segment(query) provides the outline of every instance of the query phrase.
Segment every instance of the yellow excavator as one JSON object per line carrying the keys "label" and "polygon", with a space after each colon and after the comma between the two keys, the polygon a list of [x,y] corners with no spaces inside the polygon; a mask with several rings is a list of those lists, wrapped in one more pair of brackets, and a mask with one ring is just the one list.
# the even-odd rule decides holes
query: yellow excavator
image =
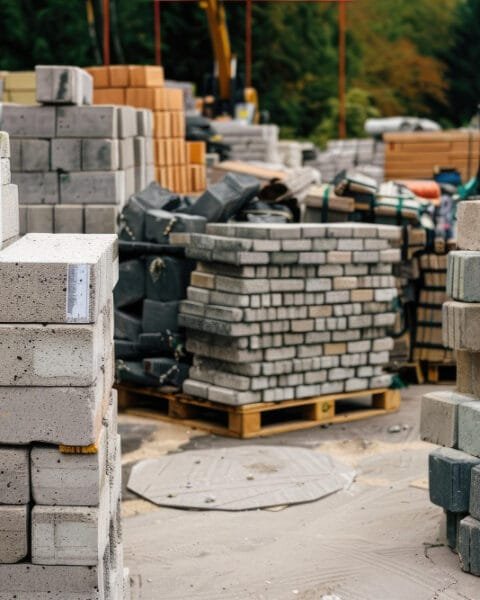
{"label": "yellow excavator", "polygon": [[203,100],[203,113],[210,118],[216,118],[224,116],[230,116],[245,119],[251,122],[259,122],[259,111],[257,90],[250,87],[241,87],[237,72],[237,61],[236,56],[232,54],[225,10],[222,0],[200,0],[199,4],[206,12],[215,61],[214,74],[208,80],[206,86],[207,93]]}

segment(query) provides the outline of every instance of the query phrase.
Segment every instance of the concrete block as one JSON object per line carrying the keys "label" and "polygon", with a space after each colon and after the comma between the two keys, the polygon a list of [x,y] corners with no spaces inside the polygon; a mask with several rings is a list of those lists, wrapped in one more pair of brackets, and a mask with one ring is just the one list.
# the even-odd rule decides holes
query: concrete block
{"label": "concrete block", "polygon": [[75,105],[92,104],[93,96],[93,79],[87,72],[77,67],[71,66],[44,66],[38,65],[35,68],[36,80],[36,98],[38,103],[45,104],[71,104]]}
{"label": "concrete block", "polygon": [[478,234],[480,226],[480,201],[469,200],[464,202],[459,202],[457,209],[457,247],[459,250],[480,251],[480,238]]}
{"label": "concrete block", "polygon": [[447,544],[450,548],[456,552],[458,552],[458,535],[460,523],[468,514],[462,513],[453,513],[449,511],[445,511],[446,519],[446,526]]}
{"label": "concrete block", "polygon": [[107,205],[99,204],[97,205],[86,205],[84,208],[85,230],[85,234],[112,234],[116,233],[118,227],[119,207],[115,205]]}
{"label": "concrete block", "polygon": [[3,104],[0,119],[0,128],[8,132],[10,137],[21,138],[51,138],[55,137],[55,106],[33,106],[10,104]]}
{"label": "concrete block", "polygon": [[480,436],[478,435],[480,424],[480,401],[473,401],[460,404],[458,408],[458,448],[463,451],[475,456],[480,457]]}
{"label": "concrete block", "polygon": [[59,205],[54,205],[54,233],[59,234],[64,234],[71,233],[82,234],[84,231],[84,207],[79,205]]}
{"label": "concrete block", "polygon": [[30,476],[29,453],[29,448],[25,447],[5,446],[0,446],[0,505],[7,505],[28,504],[30,501]]}
{"label": "concrete block", "polygon": [[[81,156],[81,170],[86,171],[107,171],[116,170],[120,168],[127,168],[120,166],[120,148],[127,139],[120,142],[116,139],[82,139]],[[129,140],[133,143],[133,138]]]}
{"label": "concrete block", "polygon": [[26,219],[28,232],[35,233],[53,233],[54,227],[54,207],[50,205],[32,205],[27,207]]}
{"label": "concrete block", "polygon": [[11,154],[10,138],[9,134],[5,131],[0,131],[0,158],[10,158]]}
{"label": "concrete block", "polygon": [[[130,106],[117,106],[118,112],[118,137],[123,139],[133,137],[138,134],[137,125],[137,120],[136,109]],[[104,136],[107,137],[112,137],[110,136]]]}
{"label": "concrete block", "polygon": [[217,402],[230,405],[242,405],[254,403],[262,401],[262,396],[261,392],[241,392],[217,386],[209,386],[208,393],[208,399],[213,402]]}
{"label": "concrete block", "polygon": [[480,302],[480,252],[462,251],[455,251],[448,254],[447,285],[447,294],[456,300],[467,302]]}
{"label": "concrete block", "polygon": [[59,200],[59,191],[57,173],[34,173],[16,172],[12,174],[12,181],[18,186],[20,202],[23,204],[56,204]]}
{"label": "concrete block", "polygon": [[467,350],[473,352],[480,352],[480,304],[471,304],[453,301],[448,301],[443,306],[443,341],[445,346],[459,350]]}
{"label": "concrete block", "polygon": [[344,251],[328,251],[327,254],[327,263],[335,265],[336,264],[350,264],[352,261],[352,252]]}
{"label": "concrete block", "polygon": [[208,399],[208,391],[210,386],[208,384],[191,379],[186,379],[183,384],[183,389],[184,393],[188,394],[205,399]]}
{"label": "concrete block", "polygon": [[50,170],[50,141],[42,139],[29,139],[21,139],[21,171],[26,172],[44,172]]}
{"label": "concrete block", "polygon": [[391,248],[384,250],[380,250],[380,263],[401,263],[401,248]]}
{"label": "concrete block", "polygon": [[459,513],[468,511],[469,507],[471,472],[472,468],[480,463],[480,459],[471,456],[461,451],[449,448],[439,448],[429,454],[429,481],[430,499],[432,503],[452,512]]}
{"label": "concrete block", "polygon": [[87,172],[82,172],[60,173],[59,177],[60,189],[60,198],[62,203],[71,204],[123,204],[125,197],[125,173],[122,171],[91,171]]}
{"label": "concrete block", "polygon": [[471,394],[476,397],[480,397],[480,353],[473,353],[466,351],[457,351],[456,355],[457,363],[457,389],[460,393]]}
{"label": "concrete block", "polygon": [[[459,524],[457,546],[462,570],[480,577],[480,521],[469,516],[462,520]],[[460,203],[460,206],[467,203]]]}
{"label": "concrete block", "polygon": [[20,227],[19,218],[18,187],[14,184],[0,185],[0,248],[2,240],[3,241],[9,240],[18,236]]}
{"label": "concrete block", "polygon": [[[10,152],[10,167],[12,172],[22,172],[21,154],[21,150],[22,138],[13,138],[9,140]],[[3,132],[0,132],[0,136]]]}
{"label": "concrete block", "polygon": [[119,167],[116,167],[122,169],[127,169],[131,168],[135,166],[135,158],[134,137],[127,137],[120,140],[119,145]]}
{"label": "concrete block", "polygon": [[56,138],[51,140],[50,144],[51,160],[51,170],[57,170],[66,172],[79,171],[82,169],[82,140],[78,138]]}
{"label": "concrete block", "polygon": [[[0,564],[7,564],[16,563],[25,558],[28,553],[29,509],[28,505],[18,506],[5,506],[0,506]],[[2,590],[0,578],[0,598]]]}
{"label": "concrete block", "polygon": [[0,307],[3,323],[16,323],[21,313],[23,323],[63,323],[67,322],[92,323],[96,321],[118,279],[117,246],[116,235],[63,235],[29,234],[0,253],[0,287],[3,291]]}
{"label": "concrete block", "polygon": [[480,466],[477,466],[472,469],[471,474],[470,501],[469,507],[469,511],[472,517],[476,519],[480,519]]}
{"label": "concrete block", "polygon": [[[119,137],[119,107],[113,106],[60,106],[55,109],[54,107],[43,107],[56,111],[56,132],[51,135],[38,135],[38,137],[97,138],[115,138]],[[31,134],[27,137],[31,137],[35,134]]]}

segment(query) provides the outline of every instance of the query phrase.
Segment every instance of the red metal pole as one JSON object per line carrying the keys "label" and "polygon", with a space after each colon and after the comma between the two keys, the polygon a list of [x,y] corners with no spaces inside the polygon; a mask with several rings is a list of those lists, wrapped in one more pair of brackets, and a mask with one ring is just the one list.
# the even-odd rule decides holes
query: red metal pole
{"label": "red metal pole", "polygon": [[103,0],[103,62],[106,66],[110,65],[110,0]]}
{"label": "red metal pole", "polygon": [[246,30],[245,53],[245,59],[246,63],[245,70],[245,87],[251,87],[252,83],[252,0],[246,0],[246,25],[245,23]]}
{"label": "red metal pole", "polygon": [[339,59],[339,87],[338,91],[339,97],[339,135],[340,139],[346,138],[346,4],[344,0],[340,0],[338,7],[339,43],[339,49],[338,53]]}
{"label": "red metal pole", "polygon": [[160,4],[160,0],[153,0],[154,4],[154,23],[155,45],[155,65],[161,65],[161,27]]}

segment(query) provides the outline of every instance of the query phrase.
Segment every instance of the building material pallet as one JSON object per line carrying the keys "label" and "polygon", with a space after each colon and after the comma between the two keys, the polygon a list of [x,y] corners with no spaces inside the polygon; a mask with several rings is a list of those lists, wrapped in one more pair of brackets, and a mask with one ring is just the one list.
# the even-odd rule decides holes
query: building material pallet
{"label": "building material pallet", "polygon": [[431,363],[427,362],[423,364],[426,375],[426,379],[428,383],[455,383],[456,379],[456,362],[447,362]]}
{"label": "building material pallet", "polygon": [[401,400],[400,391],[386,388],[313,397],[306,399],[267,403],[258,403],[240,406],[231,406],[208,401],[183,394],[160,391],[156,388],[142,388],[121,384],[117,386],[119,409],[133,415],[172,422],[207,431],[214,434],[244,439],[266,436],[305,429],[328,424],[349,422],[390,413],[399,409]]}

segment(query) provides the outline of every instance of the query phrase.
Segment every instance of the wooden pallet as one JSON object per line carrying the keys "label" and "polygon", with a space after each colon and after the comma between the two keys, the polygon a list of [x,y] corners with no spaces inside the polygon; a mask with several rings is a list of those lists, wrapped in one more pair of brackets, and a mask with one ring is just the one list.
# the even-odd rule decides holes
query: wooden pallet
{"label": "wooden pallet", "polygon": [[310,428],[326,424],[349,422],[381,415],[395,411],[400,407],[400,391],[385,388],[363,391],[322,396],[305,399],[272,403],[258,403],[241,406],[230,406],[201,399],[179,393],[175,394],[162,392],[155,388],[141,388],[122,384],[116,387],[118,391],[119,409],[129,414],[172,422],[207,431],[214,434],[239,438],[254,438]]}
{"label": "wooden pallet", "polygon": [[451,383],[455,383],[456,379],[456,363],[424,363],[424,370],[426,373],[426,379],[428,383],[442,383],[446,384]]}

